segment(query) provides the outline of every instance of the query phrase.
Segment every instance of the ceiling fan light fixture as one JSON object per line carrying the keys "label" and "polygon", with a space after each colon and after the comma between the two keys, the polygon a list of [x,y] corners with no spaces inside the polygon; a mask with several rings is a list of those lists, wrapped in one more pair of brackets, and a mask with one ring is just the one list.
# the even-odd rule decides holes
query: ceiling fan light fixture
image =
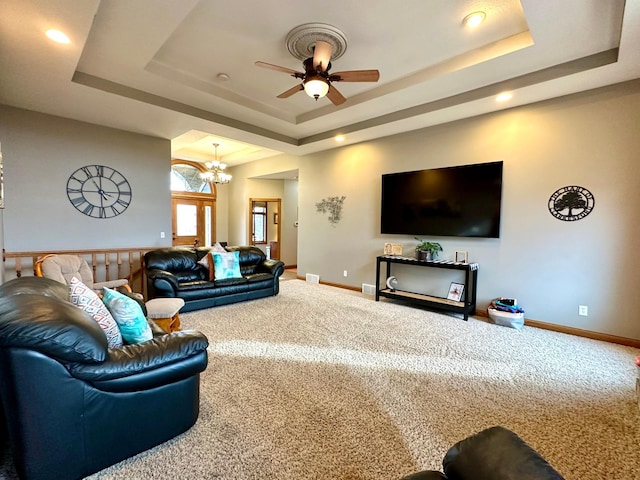
{"label": "ceiling fan light fixture", "polygon": [[323,79],[317,77],[313,77],[304,81],[304,89],[307,95],[316,99],[323,97],[327,94],[329,89],[329,85],[327,81]]}

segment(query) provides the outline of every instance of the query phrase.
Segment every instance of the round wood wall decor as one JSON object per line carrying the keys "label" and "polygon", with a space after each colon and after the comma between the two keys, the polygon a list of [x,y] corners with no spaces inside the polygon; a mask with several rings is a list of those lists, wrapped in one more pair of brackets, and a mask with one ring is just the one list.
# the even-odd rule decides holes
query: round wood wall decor
{"label": "round wood wall decor", "polygon": [[579,220],[587,216],[593,210],[595,202],[594,196],[590,191],[583,187],[577,186],[567,186],[559,189],[554,192],[549,199],[548,204],[548,208],[551,214],[556,218],[563,221],[574,221]]}

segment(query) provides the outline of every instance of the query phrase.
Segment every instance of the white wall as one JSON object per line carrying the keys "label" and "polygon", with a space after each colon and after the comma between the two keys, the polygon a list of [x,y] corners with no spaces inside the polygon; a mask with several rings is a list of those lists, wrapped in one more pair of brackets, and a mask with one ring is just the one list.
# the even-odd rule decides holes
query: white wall
{"label": "white wall", "polygon": [[[249,240],[248,220],[249,216],[249,198],[283,198],[281,222],[293,224],[289,217],[291,208],[297,210],[297,189],[290,185],[287,187],[282,180],[261,180],[256,177],[274,173],[287,172],[298,169],[300,158],[292,155],[280,155],[260,161],[242,164],[231,169],[234,178],[229,185],[229,236],[231,245],[246,245]],[[280,256],[285,265],[295,265],[297,260],[297,231],[292,232],[283,228],[281,232],[284,241],[280,247]]]}
{"label": "white wall", "polygon": [[[375,257],[381,254],[384,242],[402,242],[409,255],[416,243],[412,236],[380,235],[380,201],[381,175],[385,173],[504,160],[502,225],[500,239],[429,238],[444,245],[443,259],[453,259],[455,250],[467,250],[471,261],[480,263],[478,299],[481,308],[497,296],[517,297],[531,319],[640,340],[640,324],[637,320],[640,298],[632,289],[640,283],[640,259],[634,248],[640,233],[640,201],[638,152],[640,148],[640,80],[567,97],[301,157],[281,156],[246,166],[240,175],[267,174],[281,167],[281,162],[299,170],[298,276],[316,272],[322,280],[358,287],[363,283],[375,283]],[[569,184],[587,187],[595,196],[595,209],[585,219],[565,223],[551,216],[546,205],[553,191]],[[345,195],[343,220],[333,227],[315,207],[324,197]],[[589,306],[589,317],[578,316],[578,304]],[[447,277],[443,286],[445,293],[450,282]]]}
{"label": "white wall", "polygon": [[216,237],[215,241],[220,242],[228,242],[229,234],[229,184],[221,184],[216,186]]}
{"label": "white wall", "polygon": [[[375,257],[381,253],[385,242],[401,242],[409,252],[416,243],[412,236],[380,235],[380,177],[384,173],[503,160],[504,168],[502,225],[500,239],[430,238],[443,244],[443,258],[452,258],[456,250],[469,250],[470,260],[480,264],[478,297],[481,307],[498,295],[516,297],[526,310],[527,318],[640,340],[640,298],[632,289],[640,283],[640,257],[634,252],[640,230],[637,214],[640,210],[639,167],[640,80],[559,99],[301,157],[282,155],[233,168],[233,182],[224,187],[228,209],[228,240],[231,245],[247,243],[248,197],[279,196],[264,192],[250,178],[298,169],[299,218],[297,260],[298,274],[316,273],[325,281],[354,286],[375,282]],[[161,241],[159,231],[170,232],[171,222],[169,182],[170,141],[143,136],[2,106],[0,110],[0,129],[5,167],[5,191],[4,230],[5,248],[10,251],[162,246],[170,244],[170,235]],[[114,167],[130,179],[134,198],[127,212],[111,220],[97,220],[82,215],[69,204],[65,190],[67,178],[77,167],[89,164],[102,164]],[[587,218],[573,222],[562,222],[549,215],[546,202],[555,190],[567,185],[586,186],[595,196],[595,209]],[[342,221],[333,227],[316,208],[316,203],[329,196],[346,196]],[[589,317],[578,316],[578,304],[589,306]]]}
{"label": "white wall", "polygon": [[295,224],[298,218],[298,180],[284,180],[284,196],[282,204],[281,225],[281,260],[288,266],[297,265],[298,235],[298,230]]}

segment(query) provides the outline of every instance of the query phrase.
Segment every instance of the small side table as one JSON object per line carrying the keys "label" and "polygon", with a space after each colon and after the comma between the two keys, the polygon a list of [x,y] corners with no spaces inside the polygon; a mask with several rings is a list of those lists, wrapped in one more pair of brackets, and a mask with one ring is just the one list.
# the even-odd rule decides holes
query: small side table
{"label": "small side table", "polygon": [[160,327],[168,333],[180,330],[180,326],[179,311],[185,304],[184,300],[179,298],[157,298],[148,301],[145,304],[147,311],[147,317],[155,322]]}

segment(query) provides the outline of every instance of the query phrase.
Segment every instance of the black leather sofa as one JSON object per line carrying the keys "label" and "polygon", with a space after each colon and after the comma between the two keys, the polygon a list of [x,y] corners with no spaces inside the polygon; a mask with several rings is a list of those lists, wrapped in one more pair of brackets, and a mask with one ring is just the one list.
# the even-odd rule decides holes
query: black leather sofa
{"label": "black leather sofa", "polygon": [[443,460],[443,473],[436,471],[424,471],[405,476],[400,480],[563,480],[563,478],[545,459],[513,432],[503,427],[495,426],[478,433],[458,442],[448,450]]}
{"label": "black leather sofa", "polygon": [[277,260],[267,260],[265,254],[259,248],[252,246],[226,246],[226,251],[239,251],[240,272],[243,278],[233,278],[221,280],[209,280],[209,269],[199,262],[209,253],[210,249],[205,247],[181,247],[167,248],[149,251],[144,256],[148,298],[182,298],[186,303],[180,312],[184,312],[277,295],[279,291],[279,278],[284,271],[284,263]]}
{"label": "black leather sofa", "polygon": [[199,375],[207,366],[207,338],[199,332],[187,331],[156,335],[152,340],[115,349],[107,348],[107,339],[100,326],[81,309],[68,302],[69,292],[66,285],[41,277],[22,277],[0,285],[0,396],[15,467],[20,479],[33,480],[54,479],[58,480],[79,479],[164,442],[189,429],[197,420],[199,413]]}

